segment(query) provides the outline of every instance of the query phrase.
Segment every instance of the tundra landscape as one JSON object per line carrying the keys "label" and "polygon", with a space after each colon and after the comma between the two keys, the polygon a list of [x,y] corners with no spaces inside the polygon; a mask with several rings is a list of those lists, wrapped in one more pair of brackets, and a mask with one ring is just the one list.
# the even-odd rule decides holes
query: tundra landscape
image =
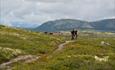
{"label": "tundra landscape", "polygon": [[0,70],[115,70],[115,0],[0,0]]}
{"label": "tundra landscape", "polygon": [[115,42],[115,33],[107,32],[91,32],[83,31],[79,32],[78,37],[79,38],[71,42],[71,37],[69,33],[70,32],[64,32],[60,34],[56,33],[57,34],[47,34],[43,32],[35,32],[27,30],[15,28],[8,27],[1,25],[0,28],[0,69],[5,70],[9,69],[14,70],[100,70],[114,70],[115,68]]}

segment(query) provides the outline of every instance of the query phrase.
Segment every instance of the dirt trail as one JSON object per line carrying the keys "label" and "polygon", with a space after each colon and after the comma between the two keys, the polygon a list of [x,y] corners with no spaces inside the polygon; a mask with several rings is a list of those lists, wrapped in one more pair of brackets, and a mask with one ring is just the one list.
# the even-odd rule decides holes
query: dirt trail
{"label": "dirt trail", "polygon": [[[13,59],[12,59],[9,61],[2,64],[0,64],[0,70],[3,69],[8,70],[12,70],[11,67],[11,65],[17,62],[22,61],[25,63],[30,63],[36,61],[43,56],[30,55],[21,55],[23,56],[19,56]],[[71,42],[75,42],[73,41],[66,41],[66,42],[59,45],[58,48],[51,54],[54,54],[62,50],[65,46],[63,46]],[[47,57],[51,56],[53,55],[49,55]]]}
{"label": "dirt trail", "polygon": [[74,42],[74,40],[72,41],[66,41],[66,42],[59,45],[58,48],[52,53],[57,53],[57,52],[62,50],[65,46],[65,45],[69,43]]}
{"label": "dirt trail", "polygon": [[67,47],[65,45],[72,42],[76,42],[74,40],[72,41],[66,41],[63,43],[57,46],[59,47],[54,51],[52,51],[54,52],[46,57],[48,58],[52,58],[54,54],[55,55],[56,53],[60,53],[61,50],[63,50],[63,48]]}
{"label": "dirt trail", "polygon": [[35,61],[39,59],[40,57],[41,56],[29,55],[21,55],[23,56],[19,56],[13,59],[12,59],[9,61],[2,64],[0,64],[0,70],[2,69],[9,70],[13,70],[11,69],[10,69],[12,64],[17,62],[22,61],[25,63],[30,63]]}

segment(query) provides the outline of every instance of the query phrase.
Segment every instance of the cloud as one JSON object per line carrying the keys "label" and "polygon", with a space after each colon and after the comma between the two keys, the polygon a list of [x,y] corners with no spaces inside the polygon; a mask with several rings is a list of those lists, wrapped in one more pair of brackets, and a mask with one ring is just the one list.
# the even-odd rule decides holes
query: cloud
{"label": "cloud", "polygon": [[39,2],[43,2],[50,3],[63,2],[71,2],[76,0],[26,0],[26,1]]}
{"label": "cloud", "polygon": [[94,21],[95,20],[99,20],[99,19],[115,17],[115,0],[0,0],[0,21],[5,22],[3,23],[19,22],[17,21],[21,22],[36,23],[41,23],[45,22],[49,20],[53,20],[57,19],[66,18],[78,19]]}

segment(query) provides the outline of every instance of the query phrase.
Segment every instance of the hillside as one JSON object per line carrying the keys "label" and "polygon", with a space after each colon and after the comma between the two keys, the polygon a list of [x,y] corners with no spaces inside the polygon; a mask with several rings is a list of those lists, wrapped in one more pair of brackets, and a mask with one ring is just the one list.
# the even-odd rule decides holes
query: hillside
{"label": "hillside", "polygon": [[102,20],[94,22],[91,22],[91,26],[95,28],[97,30],[110,31],[114,31],[115,33],[115,19],[105,19],[107,20]]}
{"label": "hillside", "polygon": [[85,30],[89,29],[92,30],[96,30],[100,31],[98,30],[103,31],[115,31],[115,19],[107,19],[99,21],[91,22],[84,21],[72,19],[59,19],[61,20],[49,21],[43,24],[35,29],[33,30],[40,31],[46,31],[50,32],[61,31],[66,31],[74,29],[72,28],[78,29]]}
{"label": "hillside", "polygon": [[[52,52],[50,55],[48,55],[43,57],[39,60],[33,63],[28,64],[22,63],[21,62],[14,65],[14,70],[115,70],[115,42],[114,44],[115,38],[115,34],[109,33],[89,33],[85,32],[87,33],[80,33],[78,39],[70,43],[64,45],[65,47],[59,51],[53,54]],[[102,42],[109,43],[107,44],[102,44]]]}
{"label": "hillside", "polygon": [[[115,42],[114,44],[115,38],[115,33],[103,32],[80,32],[79,33],[78,39],[76,40],[71,41],[69,36],[65,33],[64,35],[57,36],[59,35],[46,35],[43,33],[37,32],[33,32],[20,29],[16,29],[3,26],[0,26],[0,69],[3,70],[11,69],[12,70],[114,70],[115,68]],[[5,65],[1,63],[7,62],[7,63],[4,64],[8,64],[10,65],[3,66]],[[66,39],[69,38],[68,40]],[[21,60],[24,59],[26,60]],[[65,41],[67,42],[64,42]],[[22,61],[19,61],[20,60]]]}
{"label": "hillside", "polygon": [[90,27],[87,23],[89,22],[77,20],[71,19],[60,19],[62,20],[49,21],[43,24],[34,30],[43,31],[47,31],[51,32],[56,31],[66,30],[70,30],[74,28],[78,28],[83,27],[84,28],[86,27],[82,25],[85,24]]}
{"label": "hillside", "polygon": [[58,44],[62,43],[64,41],[63,38],[63,37],[56,36],[46,35],[42,33],[37,32],[33,32],[20,29],[16,29],[7,27],[0,25],[0,63],[6,62],[7,61],[13,58],[18,56],[19,55],[23,55],[27,54],[38,55],[51,53],[54,49],[56,49]]}

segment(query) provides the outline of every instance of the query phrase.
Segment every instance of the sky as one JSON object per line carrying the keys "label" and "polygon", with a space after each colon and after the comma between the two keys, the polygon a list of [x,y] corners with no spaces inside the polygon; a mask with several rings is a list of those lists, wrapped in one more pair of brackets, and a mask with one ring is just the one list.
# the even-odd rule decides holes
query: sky
{"label": "sky", "polygon": [[23,23],[34,24],[38,24],[38,25],[47,21],[59,19],[77,19],[90,21],[94,21],[102,19],[111,18],[115,18],[115,0],[0,0],[0,22],[7,25],[11,26],[13,22],[14,23],[17,23],[15,22],[21,23],[19,22]]}

